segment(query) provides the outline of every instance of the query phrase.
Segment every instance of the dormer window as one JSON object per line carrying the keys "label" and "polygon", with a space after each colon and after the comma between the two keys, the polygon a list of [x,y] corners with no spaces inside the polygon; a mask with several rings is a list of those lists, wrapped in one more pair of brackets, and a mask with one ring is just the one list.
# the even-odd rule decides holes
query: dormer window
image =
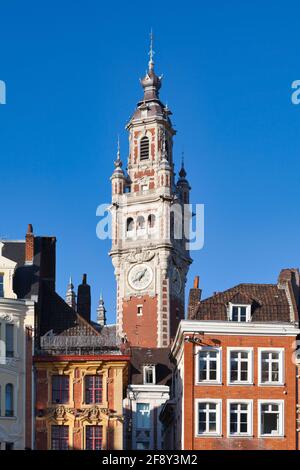
{"label": "dormer window", "polygon": [[155,365],[148,365],[143,367],[143,382],[145,385],[150,384],[154,385],[156,383],[155,370]]}
{"label": "dormer window", "polygon": [[251,319],[251,305],[234,305],[230,304],[230,309],[229,313],[230,313],[229,317],[230,321],[239,322],[249,322]]}
{"label": "dormer window", "polygon": [[149,140],[147,136],[142,137],[142,138],[140,142],[140,160],[144,160],[149,159],[149,149],[150,145],[149,144]]}
{"label": "dormer window", "polygon": [[0,274],[0,298],[3,298],[4,296],[4,275],[2,274]]}

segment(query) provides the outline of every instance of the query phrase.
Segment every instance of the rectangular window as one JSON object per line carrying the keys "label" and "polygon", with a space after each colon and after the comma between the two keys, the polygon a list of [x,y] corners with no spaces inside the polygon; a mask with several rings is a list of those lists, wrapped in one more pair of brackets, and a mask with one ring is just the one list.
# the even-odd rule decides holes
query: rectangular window
{"label": "rectangular window", "polygon": [[196,379],[198,383],[204,382],[208,382],[221,383],[221,367],[220,350],[211,348],[200,348],[196,356],[197,364],[197,377]]}
{"label": "rectangular window", "polygon": [[196,422],[197,426],[196,431],[197,435],[220,435],[221,431],[221,400],[208,401],[196,400]]}
{"label": "rectangular window", "polygon": [[92,426],[86,426],[86,450],[102,450],[103,439],[103,435],[102,426],[99,426],[96,425]]}
{"label": "rectangular window", "polygon": [[0,298],[3,298],[4,296],[4,275],[2,274],[0,274]]}
{"label": "rectangular window", "polygon": [[229,402],[229,436],[236,436],[251,435],[252,421],[252,408],[250,402]]}
{"label": "rectangular window", "polygon": [[138,316],[142,316],[143,314],[143,307],[142,305],[138,305],[137,308],[137,314]]}
{"label": "rectangular window", "polygon": [[61,425],[53,425],[51,428],[51,450],[68,450],[69,444],[69,426]]}
{"label": "rectangular window", "polygon": [[270,384],[274,385],[283,384],[283,350],[259,350],[260,371],[260,375],[259,379],[261,385],[266,385]]}
{"label": "rectangular window", "polygon": [[93,375],[89,376],[85,376],[85,400],[86,404],[97,404],[102,403],[103,399],[103,388],[102,375]]}
{"label": "rectangular window", "polygon": [[251,351],[247,350],[229,350],[229,361],[228,365],[229,371],[229,383],[233,384],[246,383],[251,383],[252,379],[252,355]]}
{"label": "rectangular window", "polygon": [[136,407],[137,415],[137,429],[150,429],[151,427],[150,414],[150,407],[149,403],[137,403],[137,409]]}
{"label": "rectangular window", "polygon": [[155,384],[155,366],[144,366],[143,369],[144,380],[144,384]]}
{"label": "rectangular window", "polygon": [[283,401],[279,401],[275,400],[274,402],[259,402],[258,410],[259,414],[259,435],[263,437],[278,437],[283,436]]}
{"label": "rectangular window", "polygon": [[63,404],[68,403],[69,401],[69,376],[63,375],[53,375],[52,378],[52,403]]}
{"label": "rectangular window", "polygon": [[234,305],[230,304],[230,319],[231,321],[240,322],[249,322],[251,318],[251,305]]}
{"label": "rectangular window", "polygon": [[5,328],[6,346],[6,357],[14,357],[14,325],[10,324],[6,324]]}

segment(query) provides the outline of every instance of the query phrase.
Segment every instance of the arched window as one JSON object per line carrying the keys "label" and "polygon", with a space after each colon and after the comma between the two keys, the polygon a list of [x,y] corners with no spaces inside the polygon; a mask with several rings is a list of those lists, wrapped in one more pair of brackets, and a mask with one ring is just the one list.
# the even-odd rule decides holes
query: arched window
{"label": "arched window", "polygon": [[126,228],[127,232],[129,232],[133,231],[134,227],[134,222],[133,218],[128,218],[126,224]]}
{"label": "arched window", "polygon": [[150,214],[148,217],[148,224],[149,228],[154,228],[155,224],[155,216],[154,214]]}
{"label": "arched window", "polygon": [[144,136],[140,141],[140,160],[145,160],[149,158],[149,148],[150,146],[148,137]]}
{"label": "arched window", "polygon": [[5,416],[7,417],[11,417],[14,415],[14,411],[13,406],[14,406],[13,393],[13,385],[10,383],[6,385],[5,392]]}
{"label": "arched window", "polygon": [[140,230],[145,228],[145,220],[143,216],[139,216],[137,219],[137,227],[138,231],[140,228]]}

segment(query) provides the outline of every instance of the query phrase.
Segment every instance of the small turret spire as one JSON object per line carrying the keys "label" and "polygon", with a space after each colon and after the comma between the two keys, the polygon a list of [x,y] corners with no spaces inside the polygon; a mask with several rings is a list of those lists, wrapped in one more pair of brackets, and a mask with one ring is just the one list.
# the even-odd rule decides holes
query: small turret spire
{"label": "small turret spire", "polygon": [[70,275],[69,283],[67,287],[67,290],[65,300],[68,305],[75,311],[76,311],[76,295],[74,291],[74,286],[72,281],[72,277]]}
{"label": "small turret spire", "polygon": [[102,293],[102,291],[100,295],[99,304],[97,310],[97,321],[100,326],[105,326],[106,324],[106,309],[105,309],[103,297]]}
{"label": "small turret spire", "polygon": [[118,134],[117,145],[117,157],[114,163],[115,168],[117,169],[122,167],[122,163],[120,153],[120,139]]}
{"label": "small turret spire", "polygon": [[181,168],[179,174],[180,178],[183,179],[186,177],[186,172],[184,166],[184,152],[182,152],[181,164]]}

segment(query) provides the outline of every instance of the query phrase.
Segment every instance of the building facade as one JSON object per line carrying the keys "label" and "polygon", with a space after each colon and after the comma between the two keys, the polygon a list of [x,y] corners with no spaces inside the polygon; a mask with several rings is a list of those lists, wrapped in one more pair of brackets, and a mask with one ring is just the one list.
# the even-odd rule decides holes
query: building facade
{"label": "building facade", "polygon": [[36,305],[35,300],[32,296],[34,284],[31,271],[28,267],[31,259],[27,240],[2,240],[0,244],[0,450],[23,450],[27,448],[32,448],[33,426],[32,367],[35,309]]}
{"label": "building facade", "polygon": [[160,414],[163,406],[170,399],[170,388],[172,377],[172,370],[169,355],[169,350],[165,348],[150,349],[146,348],[131,348],[131,366],[130,383],[127,389],[127,396],[124,402],[124,411],[126,422],[126,432],[124,436],[125,440],[126,449],[147,450],[159,450],[163,449],[162,430],[162,423],[160,420]]}
{"label": "building facade", "polygon": [[35,358],[37,396],[36,405],[36,437],[35,448],[39,450],[123,450],[123,402],[124,392],[128,379],[128,365],[129,357],[122,355],[112,355],[108,354],[94,355],[67,355]]}
{"label": "building facade", "polygon": [[119,337],[125,336],[132,346],[153,348],[169,347],[170,339],[174,338],[179,321],[184,317],[184,303],[186,278],[191,259],[183,237],[184,216],[189,217],[188,212],[184,213],[184,205],[189,203],[189,186],[183,166],[176,184],[175,180],[173,142],[175,131],[170,120],[171,110],[161,102],[159,96],[162,80],[154,71],[153,52],[151,48],[149,66],[146,75],[141,81],[144,94],[127,126],[129,134],[129,155],[127,165],[127,174],[123,171],[119,148],[111,181],[112,187],[112,246],[110,254],[115,271],[117,287],[117,325]]}
{"label": "building facade", "polygon": [[297,428],[297,376],[294,354],[296,339],[299,334],[298,320],[299,300],[299,270],[290,269],[281,271],[277,284],[241,284],[202,301],[200,299],[201,292],[196,282],[190,294],[189,319],[181,322],[172,349],[172,354],[176,363],[173,401],[175,411],[173,425],[176,429],[174,448],[189,450],[247,449],[292,450],[298,449]]}

